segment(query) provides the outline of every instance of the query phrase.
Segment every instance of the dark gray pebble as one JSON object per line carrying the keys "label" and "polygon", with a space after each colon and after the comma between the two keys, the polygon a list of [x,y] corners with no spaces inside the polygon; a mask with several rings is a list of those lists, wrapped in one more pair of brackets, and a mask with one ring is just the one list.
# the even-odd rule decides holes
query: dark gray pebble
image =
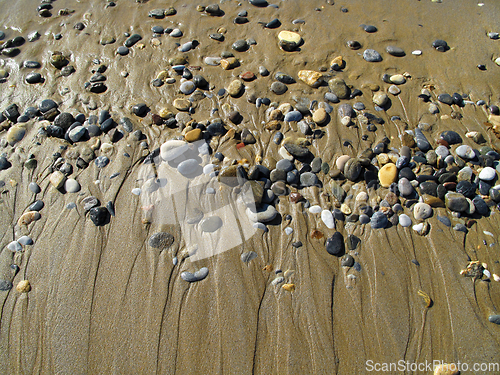
{"label": "dark gray pebble", "polygon": [[93,208],[89,210],[89,217],[96,226],[102,226],[106,224],[109,218],[109,213],[107,209],[103,207],[93,207]]}
{"label": "dark gray pebble", "polygon": [[159,232],[154,234],[150,237],[148,242],[151,247],[163,250],[169,247],[173,244],[174,240],[174,237],[170,234],[166,232]]}
{"label": "dark gray pebble", "polygon": [[95,159],[95,163],[98,168],[103,168],[107,166],[110,161],[108,157],[104,156],[100,156]]}
{"label": "dark gray pebble", "polygon": [[125,41],[124,46],[129,48],[136,44],[136,43],[142,39],[142,37],[138,34],[133,34]]}
{"label": "dark gray pebble", "polygon": [[325,246],[328,253],[335,256],[340,257],[344,255],[345,253],[345,248],[344,239],[341,233],[339,232],[335,232],[331,237],[327,239]]}
{"label": "dark gray pebble", "polygon": [[42,81],[42,77],[40,73],[34,72],[32,72],[27,75],[25,79],[27,83],[32,84],[40,83]]}
{"label": "dark gray pebble", "polygon": [[31,211],[40,211],[44,206],[44,202],[40,200],[38,200],[36,201],[30,205],[28,209]]}
{"label": "dark gray pebble", "polygon": [[0,291],[7,291],[11,289],[12,289],[13,285],[11,281],[7,280],[0,280]]}
{"label": "dark gray pebble", "polygon": [[129,48],[128,48],[124,46],[120,46],[119,48],[118,46],[116,53],[117,51],[117,54],[124,56],[128,54],[129,52]]}

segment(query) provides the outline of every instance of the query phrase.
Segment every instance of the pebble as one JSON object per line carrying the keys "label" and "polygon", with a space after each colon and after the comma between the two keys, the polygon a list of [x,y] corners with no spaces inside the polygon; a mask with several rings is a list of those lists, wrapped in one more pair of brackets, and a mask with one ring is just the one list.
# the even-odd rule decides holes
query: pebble
{"label": "pebble", "polygon": [[384,228],[388,225],[388,221],[387,216],[383,213],[379,211],[376,211],[372,216],[370,220],[370,224],[372,228],[373,229],[377,229]]}
{"label": "pebble", "polygon": [[254,222],[260,222],[265,223],[273,220],[277,216],[278,212],[272,205],[267,204],[263,204],[259,207],[254,209],[249,207],[246,211],[248,218]]}
{"label": "pebble", "polygon": [[61,188],[64,184],[66,180],[66,177],[62,172],[58,171],[54,171],[50,176],[49,180],[52,185],[57,189]]}
{"label": "pebble", "polygon": [[343,256],[345,253],[345,248],[344,239],[341,233],[340,232],[336,232],[329,238],[328,238],[325,244],[326,249],[329,254],[339,257]]}
{"label": "pebble", "polygon": [[398,176],[398,170],[395,164],[391,163],[387,163],[389,164],[386,164],[379,170],[378,175],[379,180],[382,187],[389,187],[392,183],[396,181]]}
{"label": "pebble", "polygon": [[330,210],[322,210],[321,213],[321,218],[326,227],[330,229],[335,229],[335,223],[333,215]]}
{"label": "pebble", "polygon": [[44,206],[44,202],[40,200],[38,200],[36,201],[28,207],[28,210],[31,211],[40,211]]}
{"label": "pebble", "polygon": [[462,146],[458,146],[455,151],[457,155],[465,159],[473,159],[475,156],[474,150],[469,146],[467,145],[460,145]]}
{"label": "pebble", "polygon": [[249,251],[241,254],[240,258],[242,262],[247,263],[248,263],[254,259],[256,259],[258,255],[257,254],[255,251]]}
{"label": "pebble", "polygon": [[75,193],[80,191],[81,187],[77,180],[70,178],[65,181],[65,191],[68,193]]}
{"label": "pebble", "polygon": [[497,315],[490,315],[488,319],[489,321],[490,322],[495,324],[500,325],[500,315],[496,314]]}
{"label": "pebble", "polygon": [[221,218],[217,216],[209,216],[211,217],[206,217],[200,221],[200,228],[203,232],[210,233],[214,232],[219,229],[222,225],[223,223]]}
{"label": "pebble", "polygon": [[488,167],[484,167],[479,174],[479,177],[481,180],[488,181],[494,180],[496,177],[496,172],[494,168]]}
{"label": "pebble", "polygon": [[273,82],[271,85],[270,90],[277,95],[281,95],[285,93],[288,89],[286,85],[284,83],[280,82],[276,81],[278,82]]}
{"label": "pebble", "polygon": [[183,280],[191,283],[200,281],[204,279],[208,276],[209,271],[207,267],[204,267],[193,273],[186,271],[182,272],[180,276]]}
{"label": "pebble", "polygon": [[170,161],[175,159],[183,154],[187,151],[189,146],[185,141],[179,140],[169,140],[161,145],[160,150],[160,155],[162,160],[166,161]]}
{"label": "pebble", "polygon": [[22,245],[17,241],[12,241],[7,245],[7,249],[13,252],[17,252],[22,251]]}
{"label": "pebble", "polygon": [[182,161],[177,167],[177,171],[184,176],[190,176],[195,173],[198,169],[199,168],[199,164],[197,160],[195,159],[187,159],[189,160]]}
{"label": "pebble", "polygon": [[161,251],[170,247],[174,242],[174,238],[170,233],[164,232],[159,232],[150,236],[148,243],[150,247],[158,249]]}
{"label": "pebble", "polygon": [[139,196],[142,192],[143,191],[139,188],[135,188],[131,191],[133,195]]}
{"label": "pebble", "polygon": [[440,52],[444,52],[449,49],[448,45],[446,41],[440,39],[436,39],[432,44],[432,45],[436,50]]}
{"label": "pebble", "polygon": [[352,181],[356,181],[358,178],[361,172],[362,168],[362,166],[360,162],[357,158],[350,158],[345,162],[343,170],[344,175],[348,180]]}
{"label": "pebble", "polygon": [[95,164],[97,168],[103,168],[107,166],[109,164],[110,160],[107,156],[100,156],[95,159]]}
{"label": "pebble", "polygon": [[286,122],[297,122],[301,120],[302,120],[303,116],[302,113],[296,110],[286,113],[284,120]]}
{"label": "pebble", "polygon": [[191,81],[184,81],[180,86],[180,90],[183,94],[188,95],[189,95],[194,92],[196,88],[195,84]]}
{"label": "pebble", "polygon": [[424,220],[428,218],[432,215],[433,210],[432,210],[431,206],[425,203],[419,202],[414,206],[413,211],[414,218],[417,220]]}
{"label": "pebble", "polygon": [[387,46],[386,48],[386,52],[393,56],[400,57],[405,56],[405,52],[402,48],[394,46]]}
{"label": "pebble", "polygon": [[412,223],[411,219],[408,215],[404,214],[400,214],[398,218],[399,220],[399,224],[403,227],[408,227],[412,225]]}
{"label": "pebble", "polygon": [[461,194],[460,193],[448,192],[445,196],[445,201],[446,207],[450,209],[452,211],[463,212],[469,209],[469,203],[465,197]]}
{"label": "pebble", "polygon": [[7,280],[1,280],[0,278],[0,291],[7,291],[11,289],[12,289],[13,285],[11,281]]}
{"label": "pebble", "polygon": [[27,293],[31,290],[31,286],[29,281],[27,280],[22,280],[17,284],[16,289],[16,291],[20,293]]}
{"label": "pebble", "polygon": [[108,210],[104,207],[94,207],[89,210],[89,217],[94,224],[94,225],[98,226],[102,226],[106,224],[107,220],[108,220],[109,214]]}
{"label": "pebble", "polygon": [[382,57],[376,50],[372,49],[366,49],[363,53],[363,58],[368,62],[378,62],[382,61]]}
{"label": "pebble", "polygon": [[313,173],[311,172],[306,172],[300,175],[300,182],[302,186],[307,187],[314,186],[318,185],[319,181],[317,176]]}
{"label": "pebble", "polygon": [[322,212],[322,210],[320,206],[318,205],[314,205],[309,207],[309,212],[313,214],[317,214],[321,212]]}

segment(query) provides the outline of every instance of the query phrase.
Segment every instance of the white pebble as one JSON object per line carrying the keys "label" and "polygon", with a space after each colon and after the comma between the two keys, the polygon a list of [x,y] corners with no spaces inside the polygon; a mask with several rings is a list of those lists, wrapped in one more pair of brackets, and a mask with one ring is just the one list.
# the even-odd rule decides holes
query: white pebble
{"label": "white pebble", "polygon": [[70,178],[71,179],[67,179],[65,183],[65,189],[67,193],[75,193],[80,191],[81,187],[77,180]]}
{"label": "white pebble", "polygon": [[494,236],[491,232],[487,231],[483,231],[484,234],[489,236],[494,237]]}
{"label": "white pebble", "polygon": [[322,210],[320,206],[318,205],[314,205],[310,207],[309,208],[309,212],[315,214],[322,212]]}
{"label": "white pebble", "polygon": [[493,278],[496,282],[500,282],[500,276],[496,275],[498,274],[493,274]]}
{"label": "white pebble", "polygon": [[399,217],[399,224],[403,227],[409,227],[412,223],[411,219],[408,215],[404,214],[401,214]]}
{"label": "white pebble", "polygon": [[209,186],[206,190],[206,194],[215,194],[216,192],[214,188],[210,187]]}
{"label": "white pebble", "polygon": [[264,224],[260,222],[257,222],[253,224],[253,226],[254,228],[263,230],[265,232],[269,231],[268,230],[267,226]]}
{"label": "white pebble", "polygon": [[20,251],[22,251],[22,248],[21,244],[17,241],[11,241],[7,246],[8,249],[13,252]]}
{"label": "white pebble", "polygon": [[208,164],[203,167],[203,173],[206,175],[208,175],[214,170],[215,166],[214,164]]}
{"label": "white pebble", "polygon": [[28,236],[22,236],[16,241],[18,242],[22,245],[24,246],[28,245],[32,245],[33,244],[33,240]]}
{"label": "white pebble", "polygon": [[491,274],[489,270],[485,269],[484,268],[483,273],[488,279],[491,278]]}
{"label": "white pebble", "polygon": [[412,51],[413,56],[414,55],[419,56],[423,53],[422,52],[421,50],[416,50]]}
{"label": "white pebble", "polygon": [[330,229],[334,229],[335,227],[335,223],[333,215],[331,211],[327,210],[323,210],[321,213],[321,218],[326,227]]}
{"label": "white pebble", "polygon": [[142,190],[139,188],[135,188],[132,190],[132,194],[139,196],[141,194]]}
{"label": "white pebble", "polygon": [[285,234],[289,235],[293,233],[293,228],[289,227],[286,227],[284,230]]}
{"label": "white pebble", "polygon": [[175,267],[178,263],[178,259],[175,255],[175,257],[173,257],[172,262]]}

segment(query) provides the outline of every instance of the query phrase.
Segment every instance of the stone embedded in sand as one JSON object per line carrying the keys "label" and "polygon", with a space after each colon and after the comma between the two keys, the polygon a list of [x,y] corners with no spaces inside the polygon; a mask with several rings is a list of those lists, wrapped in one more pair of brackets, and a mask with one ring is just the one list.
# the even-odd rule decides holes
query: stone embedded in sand
{"label": "stone embedded in sand", "polygon": [[163,250],[170,247],[174,242],[174,238],[170,233],[164,232],[159,232],[154,234],[149,238],[148,243],[152,248]]}
{"label": "stone embedded in sand", "polygon": [[79,191],[80,191],[81,187],[77,180],[71,178],[66,180],[64,185],[65,187],[65,191],[68,193],[75,193]]}
{"label": "stone embedded in sand", "polygon": [[345,99],[349,97],[351,92],[350,88],[348,87],[343,79],[335,77],[336,78],[333,78],[328,81],[328,85],[331,92],[336,95],[337,98],[341,99]]}
{"label": "stone embedded in sand", "polygon": [[252,251],[247,251],[249,252],[242,253],[240,257],[241,261],[245,263],[248,263],[254,259],[258,258],[256,257],[258,256],[256,252]]}
{"label": "stone embedded in sand", "polygon": [[200,168],[198,160],[194,159],[187,159],[178,164],[177,169],[178,172],[184,176],[191,176]]}
{"label": "stone embedded in sand", "polygon": [[493,315],[490,315],[488,319],[489,321],[490,322],[495,324],[500,325],[500,315],[496,314],[491,314]]}
{"label": "stone embedded in sand", "polygon": [[322,210],[321,213],[321,218],[326,227],[330,229],[334,229],[335,227],[335,223],[333,215],[330,210]]}
{"label": "stone embedded in sand", "polygon": [[7,249],[13,252],[19,252],[23,250],[21,243],[18,242],[20,241],[12,241],[7,245]]}
{"label": "stone embedded in sand", "polygon": [[413,211],[414,218],[417,220],[424,220],[432,215],[432,209],[430,205],[425,203],[419,202],[414,206]]}
{"label": "stone embedded in sand", "polygon": [[366,49],[363,53],[363,58],[368,62],[378,62],[382,61],[382,57],[381,56],[376,50],[372,49]]}
{"label": "stone embedded in sand", "polygon": [[326,249],[329,254],[339,257],[343,256],[345,253],[345,248],[344,239],[341,233],[340,232],[336,232],[329,238],[328,238],[325,244]]}
{"label": "stone embedded in sand", "polygon": [[200,221],[199,226],[200,224],[200,228],[203,232],[210,233],[214,232],[217,230],[221,227],[223,223],[221,218],[217,216],[209,216],[211,217],[206,217]]}
{"label": "stone embedded in sand", "polygon": [[295,291],[295,284],[291,283],[286,284],[282,285],[282,288],[289,292],[291,292]]}
{"label": "stone embedded in sand", "polygon": [[7,291],[11,289],[12,289],[13,285],[11,281],[7,280],[0,280],[0,291]]}
{"label": "stone embedded in sand", "polygon": [[268,204],[263,204],[262,206],[255,209],[249,207],[246,211],[247,215],[251,221],[256,222],[260,222],[265,223],[273,220],[277,216],[278,212],[274,207]]}
{"label": "stone embedded in sand", "polygon": [[23,139],[26,133],[26,129],[24,126],[18,125],[13,125],[8,131],[5,138],[11,147]]}
{"label": "stone embedded in sand", "polygon": [[381,168],[378,173],[379,180],[382,187],[388,187],[394,182],[397,180],[398,172],[396,165],[392,163],[388,163]]}
{"label": "stone embedded in sand", "polygon": [[411,226],[412,222],[410,217],[409,216],[405,214],[400,214],[398,218],[399,218],[399,224],[403,227],[407,227]]}
{"label": "stone embedded in sand", "polygon": [[19,293],[27,293],[31,290],[31,286],[29,281],[27,280],[22,280],[17,284],[16,289]]}
{"label": "stone embedded in sand", "polygon": [[197,128],[187,132],[184,136],[184,137],[187,142],[193,142],[199,140],[201,137],[202,133],[201,129]]}
{"label": "stone embedded in sand", "polygon": [[402,48],[395,46],[387,46],[386,48],[386,52],[393,56],[400,57],[405,56],[405,52]]}
{"label": "stone embedded in sand", "polygon": [[304,82],[308,85],[314,88],[316,88],[320,86],[323,80],[323,76],[321,73],[309,70],[300,70],[298,73],[298,78]]}
{"label": "stone embedded in sand", "polygon": [[351,158],[349,159],[348,159],[344,166],[344,175],[348,180],[352,181],[356,181],[358,178],[361,172],[362,168],[362,166],[360,162],[357,158]]}
{"label": "stone embedded in sand", "polygon": [[389,101],[387,94],[380,92],[376,93],[375,93],[372,99],[375,104],[381,107],[384,107]]}
{"label": "stone embedded in sand", "polygon": [[227,88],[227,91],[229,95],[233,97],[238,97],[236,96],[240,95],[244,88],[244,87],[243,83],[239,80],[233,80]]}
{"label": "stone embedded in sand", "polygon": [[312,118],[313,120],[316,124],[321,125],[325,123],[328,119],[328,114],[324,108],[319,108],[315,111],[314,112]]}
{"label": "stone embedded in sand", "polygon": [[293,43],[297,45],[300,44],[301,38],[300,34],[299,34],[295,32],[283,30],[278,35],[279,42],[280,41],[285,41],[283,42]]}
{"label": "stone embedded in sand", "polygon": [[177,109],[181,111],[188,111],[191,106],[191,102],[189,100],[181,98],[178,98],[173,101],[173,106]]}
{"label": "stone embedded in sand", "polygon": [[24,225],[28,225],[32,222],[40,219],[41,216],[39,212],[35,211],[31,211],[24,213],[18,220],[17,224],[20,226]]}
{"label": "stone embedded in sand", "polygon": [[186,271],[182,272],[180,276],[184,281],[191,282],[195,282],[200,281],[204,279],[208,276],[209,271],[207,267],[204,267],[193,273]]}
{"label": "stone embedded in sand", "polygon": [[57,189],[61,188],[64,184],[66,180],[66,177],[62,172],[58,171],[54,171],[50,176],[49,180],[52,185]]}
{"label": "stone embedded in sand", "polygon": [[441,364],[435,367],[434,370],[434,375],[457,375],[461,374],[458,368],[455,364],[451,363],[452,364]]}
{"label": "stone embedded in sand", "polygon": [[109,214],[108,210],[104,207],[95,207],[89,210],[89,217],[94,224],[94,225],[99,226],[103,226],[107,222],[109,215]]}
{"label": "stone embedded in sand", "polygon": [[160,155],[162,160],[166,161],[170,161],[175,159],[186,152],[189,146],[185,141],[179,140],[170,140],[161,145],[160,150]]}
{"label": "stone embedded in sand", "polygon": [[239,66],[239,62],[237,58],[233,57],[228,57],[228,58],[220,60],[220,66],[225,70],[229,70],[235,68]]}

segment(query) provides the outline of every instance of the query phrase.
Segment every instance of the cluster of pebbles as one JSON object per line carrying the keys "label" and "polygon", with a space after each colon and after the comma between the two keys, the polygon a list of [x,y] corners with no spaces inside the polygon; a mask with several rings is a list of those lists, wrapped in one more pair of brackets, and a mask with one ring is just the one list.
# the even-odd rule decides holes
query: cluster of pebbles
{"label": "cluster of pebbles", "polygon": [[[340,258],[343,267],[360,266],[346,250],[356,250],[362,240],[351,233],[356,226],[366,226],[376,231],[396,226],[409,227],[420,235],[427,235],[431,225],[443,225],[465,233],[480,218],[500,209],[500,188],[497,184],[500,154],[486,143],[484,135],[477,131],[465,134],[468,143],[452,128],[433,138],[428,125],[422,122],[411,130],[397,115],[390,119],[393,124],[401,124],[400,147],[393,147],[389,138],[383,136],[371,147],[352,155],[338,155],[332,160],[323,160],[322,155],[311,151],[311,142],[324,136],[330,122],[337,121],[343,126],[361,128],[361,140],[368,140],[368,135],[385,126],[383,119],[366,110],[363,91],[347,84],[338,74],[347,64],[341,55],[333,59],[328,69],[300,70],[296,76],[279,71],[272,74],[262,65],[256,73],[246,70],[215,93],[208,79],[198,72],[202,67],[189,65],[185,54],[197,48],[199,41],[192,40],[176,46],[179,54],[169,59],[169,69],[163,70],[150,82],[154,87],[178,83],[178,95],[171,106],[154,113],[145,102],[133,105],[129,116],[115,120],[106,109],[90,116],[62,111],[53,99],[42,100],[37,107],[27,107],[22,115],[16,103],[8,104],[0,114],[0,125],[5,132],[1,147],[14,147],[23,140],[29,126],[38,126],[39,141],[46,137],[59,138],[66,148],[88,144],[76,159],[75,168],[86,169],[92,161],[101,170],[111,162],[106,152],[125,137],[141,142],[145,151],[149,148],[144,136],[133,123],[147,117],[152,124],[178,134],[144,157],[143,164],[151,164],[158,158],[174,167],[177,173],[189,179],[202,173],[240,195],[248,217],[257,229],[267,231],[269,225],[277,225],[279,216],[286,223],[285,234],[291,235],[293,230],[288,224],[297,218],[279,211],[278,204],[282,198],[302,207],[305,215],[318,216],[328,230],[336,230],[325,242],[325,251]],[[253,146],[259,138],[258,133],[239,126],[246,115],[234,110],[227,112],[226,118],[215,117],[219,110],[215,107],[204,122],[192,119],[197,102],[208,98],[229,96],[232,100],[244,100],[245,84],[258,79],[269,79],[269,93],[283,98],[291,85],[306,85],[322,93],[322,100],[298,98],[294,104],[284,101],[280,103],[249,93],[245,98],[257,108],[266,107],[261,132],[271,132],[280,160],[238,160],[227,157],[216,149],[217,139],[234,140],[236,149]],[[440,113],[440,106],[461,107],[472,105],[488,108],[493,129],[500,131],[500,115],[498,107],[482,101],[474,103],[466,95],[442,93],[436,96],[424,88],[418,97],[432,115]],[[398,95],[410,74],[382,75],[380,83],[385,89],[376,84],[369,87],[375,110],[383,113]],[[72,177],[74,167],[57,151],[50,169],[50,184],[62,193],[78,193],[82,186]],[[88,196],[83,201],[85,213],[96,226],[107,225],[115,214],[113,202],[107,202],[103,207],[96,197]],[[284,52],[296,53],[305,42],[297,31],[280,30],[276,42]],[[204,64],[230,71],[241,66],[242,61],[231,52],[225,52],[218,56],[208,56],[203,59]],[[106,66],[96,60],[97,67],[84,87],[93,95],[106,92]],[[18,225],[27,226],[38,219],[45,203],[37,199],[19,219]],[[48,62],[66,76],[75,71],[67,56],[55,51]],[[158,232],[150,236],[149,245],[160,250],[168,249],[176,241],[170,233]],[[225,235],[221,217],[213,216],[200,221],[200,230]],[[2,43],[0,50],[7,57],[15,57],[26,40],[19,36]],[[205,145],[202,153],[212,159],[204,165],[200,159],[182,156],[194,141]],[[139,34],[126,35],[127,39],[116,51],[117,55],[125,56],[144,38]],[[166,34],[175,39],[183,36],[181,29],[152,26],[153,41]],[[180,277],[189,282],[201,281],[208,276],[209,270],[204,267],[194,272],[183,272]],[[216,4],[197,7],[202,16],[223,17],[224,11]],[[231,48],[237,53],[244,53],[257,43],[254,39],[232,41]],[[177,14],[175,8],[149,10],[147,16],[159,20]],[[27,236],[22,236],[8,245],[9,251],[18,252],[34,241]],[[362,54],[364,61],[376,63],[385,58],[377,51],[368,47]],[[326,204],[313,204],[305,198],[304,190],[316,190]],[[41,17],[51,17],[52,2],[43,1],[37,10]],[[404,49],[390,45],[384,50],[389,56],[406,57]],[[446,52],[450,49],[446,41],[438,39],[431,43],[436,52]],[[237,25],[250,22],[248,12],[242,10],[232,22]],[[31,84],[44,83],[41,73],[27,74],[25,81]],[[13,166],[6,153],[0,156],[0,170],[8,170]],[[277,18],[261,24],[266,29],[278,29],[283,25]],[[210,42],[225,42],[225,30],[209,35]],[[257,256],[255,252],[242,253],[242,261],[248,263]],[[346,47],[355,50],[362,49],[360,42],[349,40]],[[249,0],[254,7],[271,6],[264,0]],[[36,167],[35,155],[31,155],[24,165],[32,169]],[[377,33],[377,26],[360,25],[366,33]],[[42,65],[35,61],[27,61],[24,68],[37,69]],[[33,181],[29,188],[35,194],[40,193],[40,187]],[[309,235],[320,240],[324,235],[317,229]],[[113,44],[115,39],[101,39],[101,45]],[[37,33],[27,36],[30,42],[40,37]],[[279,275],[274,285],[282,284],[285,279]],[[206,194],[217,194],[217,189],[207,188]],[[303,242],[295,241],[291,245],[299,249]],[[0,78],[8,79],[8,73],[1,70]],[[280,131],[284,128],[297,129],[285,134]],[[286,290],[294,290],[293,284],[284,284]],[[131,193],[141,195],[139,186]],[[301,24],[304,20],[296,19],[292,24]],[[414,50],[412,55],[421,55],[421,50]],[[59,15],[72,14],[68,9]],[[83,31],[84,24],[74,27]],[[111,143],[101,142],[104,136]]]}

